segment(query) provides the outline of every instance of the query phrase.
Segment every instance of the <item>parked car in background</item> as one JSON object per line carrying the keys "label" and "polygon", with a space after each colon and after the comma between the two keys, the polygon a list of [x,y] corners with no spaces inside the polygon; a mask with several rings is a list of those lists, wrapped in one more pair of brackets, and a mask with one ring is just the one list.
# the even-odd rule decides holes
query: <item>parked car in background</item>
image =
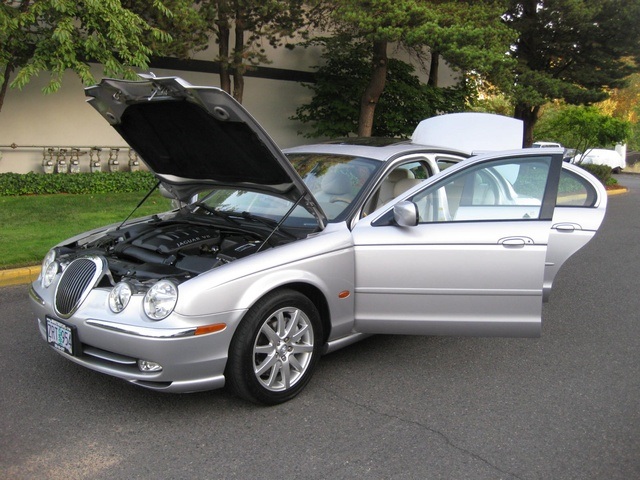
{"label": "parked car in background", "polygon": [[571,148],[565,148],[564,150],[563,157],[563,161],[571,163],[576,163],[580,158],[582,154],[579,150]]}
{"label": "parked car in background", "polygon": [[532,144],[532,148],[562,148],[562,144],[555,142],[537,141]]}
{"label": "parked car in background", "polygon": [[[41,336],[59,355],[80,365],[156,391],[187,392],[228,387],[240,397],[269,405],[291,400],[309,381],[320,357],[372,334],[507,336],[539,337],[542,305],[562,264],[596,234],[605,214],[607,194],[600,182],[583,169],[562,161],[562,149],[517,149],[470,156],[466,148],[421,145],[419,129],[410,142],[345,141],[281,150],[242,106],[217,87],[195,87],[180,79],[147,77],[137,82],[109,79],[85,90],[91,104],[136,151],[168,192],[181,202],[182,208],[80,234],[53,247],[44,259],[40,278],[31,285],[30,298]],[[461,144],[470,137],[456,134],[450,136]],[[465,135],[474,127],[468,124],[460,128]]]}
{"label": "parked car in background", "polygon": [[626,159],[615,150],[594,148],[595,149],[588,149],[580,158],[579,163],[584,164],[588,164],[605,165],[611,167],[614,173],[620,173],[626,166]]}

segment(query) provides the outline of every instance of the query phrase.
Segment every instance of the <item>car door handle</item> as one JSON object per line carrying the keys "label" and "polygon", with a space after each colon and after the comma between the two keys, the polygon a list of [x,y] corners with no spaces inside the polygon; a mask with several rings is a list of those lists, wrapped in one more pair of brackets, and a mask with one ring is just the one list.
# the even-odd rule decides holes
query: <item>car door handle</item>
{"label": "car door handle", "polygon": [[551,227],[553,228],[560,232],[570,233],[575,231],[576,230],[576,226],[572,224],[558,224]]}
{"label": "car door handle", "polygon": [[530,245],[534,243],[532,239],[528,237],[508,237],[506,238],[500,239],[498,243],[508,248],[513,248],[522,247],[526,245]]}

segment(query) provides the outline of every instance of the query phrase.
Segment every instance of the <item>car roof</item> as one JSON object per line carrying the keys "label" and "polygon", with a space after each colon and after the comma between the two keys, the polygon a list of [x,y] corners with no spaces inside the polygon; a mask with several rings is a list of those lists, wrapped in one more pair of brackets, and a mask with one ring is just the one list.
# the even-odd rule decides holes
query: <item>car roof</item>
{"label": "car roof", "polygon": [[384,162],[401,155],[416,153],[433,153],[450,154],[466,157],[470,156],[464,151],[424,145],[414,143],[399,139],[375,137],[356,137],[350,138],[334,140],[322,143],[303,145],[282,150],[285,154],[300,153],[320,153],[338,155],[348,155],[376,160]]}

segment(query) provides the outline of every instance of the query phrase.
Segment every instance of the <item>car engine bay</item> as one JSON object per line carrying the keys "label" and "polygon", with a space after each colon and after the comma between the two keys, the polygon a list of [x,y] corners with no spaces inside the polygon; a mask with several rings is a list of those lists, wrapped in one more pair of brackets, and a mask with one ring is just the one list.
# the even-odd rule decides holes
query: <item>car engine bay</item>
{"label": "car engine bay", "polygon": [[178,281],[183,281],[220,266],[269,248],[276,244],[287,243],[278,237],[269,242],[264,241],[269,236],[256,228],[247,228],[229,227],[191,221],[179,216],[166,220],[155,217],[150,221],[105,231],[98,235],[93,235],[69,245],[57,247],[61,262],[70,261],[83,256],[96,255],[106,259],[111,276],[111,283],[127,279],[136,280],[142,282],[170,277]]}

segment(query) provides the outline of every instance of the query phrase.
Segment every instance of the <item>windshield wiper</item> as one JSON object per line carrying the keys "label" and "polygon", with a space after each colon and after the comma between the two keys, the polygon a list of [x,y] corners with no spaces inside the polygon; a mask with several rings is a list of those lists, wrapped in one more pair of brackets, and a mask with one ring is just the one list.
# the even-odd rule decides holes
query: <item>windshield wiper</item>
{"label": "windshield wiper", "polygon": [[242,218],[253,221],[257,223],[260,223],[272,229],[277,230],[293,239],[297,239],[298,237],[291,233],[285,230],[281,229],[281,223],[271,219],[254,215],[246,211],[239,214]]}
{"label": "windshield wiper", "polygon": [[206,211],[235,225],[236,226],[241,226],[239,222],[231,217],[239,215],[233,213],[215,209],[209,206],[203,202],[196,202],[190,206],[190,211],[194,212],[196,208],[201,208]]}

